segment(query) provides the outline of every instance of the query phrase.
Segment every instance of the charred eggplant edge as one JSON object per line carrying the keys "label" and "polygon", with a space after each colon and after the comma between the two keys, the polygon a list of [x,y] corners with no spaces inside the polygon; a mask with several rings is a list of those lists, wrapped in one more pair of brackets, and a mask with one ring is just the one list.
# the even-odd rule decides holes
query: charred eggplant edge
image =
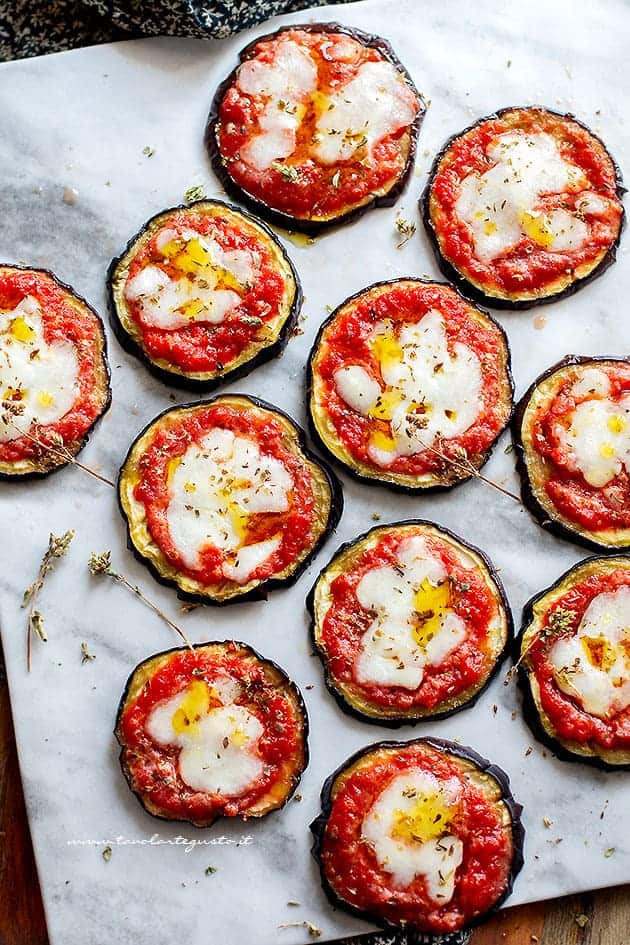
{"label": "charred eggplant edge", "polygon": [[[389,42],[380,36],[331,21],[316,23],[297,23],[288,25],[256,38],[240,51],[237,65],[219,85],[212,101],[205,131],[205,145],[213,170],[227,194],[245,205],[271,223],[285,229],[313,235],[357,219],[372,208],[393,206],[406,188],[410,179],[415,160],[419,132],[426,110],[426,104],[424,98],[417,88],[409,72],[398,58]],[[365,46],[375,49],[399,71],[416,97],[420,107],[414,121],[409,127],[409,151],[405,167],[390,189],[384,194],[370,198],[365,202],[326,220],[316,220],[302,219],[272,208],[263,201],[239,186],[232,178],[223,162],[216,133],[219,122],[220,107],[227,91],[234,84],[240,64],[254,57],[255,48],[262,42],[269,41],[281,34],[293,30],[301,30],[314,33],[340,33],[350,36]]]}
{"label": "charred eggplant edge", "polygon": [[[572,750],[569,743],[553,736],[543,723],[540,711],[536,703],[530,680],[530,674],[524,661],[518,666],[518,683],[522,698],[522,710],[524,719],[537,740],[551,750],[555,756],[564,761],[586,764],[604,771],[623,771],[630,770],[630,750],[628,754],[628,762],[611,763],[595,751],[582,753]],[[583,559],[568,569],[552,584],[529,599],[524,606],[520,631],[513,644],[513,659],[515,663],[519,658],[525,633],[535,620],[534,610],[535,606],[560,587],[562,583],[586,566],[600,562],[610,565],[617,558],[626,560],[630,569],[630,556],[621,553],[613,555],[593,555]]]}
{"label": "charred eggplant edge", "polygon": [[[292,786],[281,804],[271,808],[264,813],[247,815],[253,819],[261,819],[275,812],[283,809],[293,796],[309,763],[310,758],[308,738],[309,734],[309,718],[306,706],[300,689],[283,668],[273,660],[264,657],[250,645],[239,641],[225,640],[223,641],[209,641],[192,645],[193,650],[203,650],[208,647],[221,647],[233,644],[250,657],[269,667],[281,677],[283,687],[289,694],[302,721],[302,737],[303,757],[301,766],[297,766],[292,777]],[[175,653],[189,651],[188,646],[170,648],[151,655],[138,663],[129,674],[118,705],[113,733],[120,747],[118,759],[122,773],[130,790],[144,811],[154,818],[170,822],[188,823],[200,829],[206,828],[223,818],[231,820],[236,818],[228,818],[223,814],[219,814],[209,821],[199,822],[185,818],[177,818],[154,812],[147,807],[142,792],[133,789],[126,759],[127,747],[121,733],[120,726],[134,678],[138,670],[155,660]],[[245,819],[242,814],[238,819]]]}
{"label": "charred eggplant edge", "polygon": [[[249,601],[266,600],[268,591],[291,586],[300,576],[336,528],[342,515],[344,502],[341,485],[337,477],[326,461],[312,452],[308,445],[305,432],[290,415],[281,409],[261,399],[249,394],[235,392],[227,394],[218,394],[206,400],[171,406],[160,412],[141,429],[131,443],[118,473],[116,489],[119,509],[126,525],[128,548],[134,555],[151,573],[158,583],[175,589],[178,599],[185,601],[219,607]],[[296,435],[296,442],[301,453],[320,470],[330,489],[330,506],[325,526],[320,536],[296,568],[283,578],[267,578],[248,591],[222,599],[203,594],[184,591],[175,579],[166,578],[148,557],[143,554],[134,544],[131,535],[131,523],[124,509],[121,493],[125,470],[135,445],[154,425],[171,412],[208,406],[222,399],[240,398],[249,401],[253,406],[278,415],[291,425]]]}
{"label": "charred eggplant edge", "polygon": [[[404,282],[444,287],[456,293],[466,305],[472,306],[500,333],[505,353],[505,372],[509,389],[509,408],[505,421],[483,456],[482,462],[476,467],[477,472],[489,461],[499,439],[509,425],[513,414],[515,389],[511,366],[511,352],[507,335],[502,325],[487,311],[468,298],[455,286],[448,283],[408,276],[402,276],[391,279],[375,282],[353,294],[340,303],[322,323],[315,338],[306,363],[306,405],[309,431],[314,441],[332,463],[357,481],[374,486],[383,486],[391,491],[409,495],[438,493],[448,491],[474,478],[474,473],[459,477],[448,483],[435,481],[428,485],[413,486],[402,482],[364,474],[338,457],[320,434],[313,415],[312,403],[313,393],[313,364],[319,350],[325,330],[346,306],[352,304],[371,290]],[[433,479],[438,480],[437,474]]]}
{"label": "charred eggplant edge", "polygon": [[[222,385],[244,377],[256,368],[280,355],[284,350],[294,331],[303,301],[302,287],[296,268],[275,232],[262,221],[244,209],[221,200],[205,199],[168,208],[153,215],[128,241],[121,253],[113,258],[107,271],[107,292],[110,323],[119,342],[124,350],[138,358],[153,375],[163,382],[188,390],[210,392]],[[233,368],[205,378],[194,377],[184,371],[162,367],[151,358],[140,343],[133,338],[125,328],[116,303],[114,287],[118,269],[154,222],[161,218],[180,211],[193,210],[201,205],[210,205],[223,208],[232,213],[242,216],[251,224],[261,229],[264,236],[270,239],[279,251],[292,277],[295,288],[293,301],[277,336],[271,343],[260,346],[256,353]]]}
{"label": "charred eggplant edge", "polygon": [[467,298],[497,309],[525,310],[544,304],[548,304],[570,296],[601,275],[615,262],[617,251],[626,223],[626,212],[622,202],[622,212],[618,234],[601,260],[587,275],[572,282],[563,289],[545,296],[531,299],[513,299],[487,294],[468,280],[458,269],[443,256],[430,213],[430,199],[433,183],[444,157],[455,141],[489,120],[500,118],[506,113],[525,110],[541,110],[557,117],[570,120],[586,131],[596,140],[610,160],[615,172],[616,182],[616,195],[620,202],[626,192],[620,168],[601,137],[593,132],[588,125],[569,112],[563,113],[543,105],[506,106],[478,119],[460,131],[450,136],[438,152],[430,169],[428,179],[419,201],[420,214],[438,266],[443,275],[457,286]]}
{"label": "charred eggplant edge", "polygon": [[[513,617],[505,589],[495,568],[486,553],[474,545],[464,540],[449,529],[430,520],[418,519],[406,519],[372,527],[355,538],[343,543],[320,571],[306,598],[306,608],[310,619],[309,632],[312,644],[322,664],[326,687],[344,712],[359,720],[389,728],[397,729],[405,725],[414,725],[442,720],[475,705],[496,675],[513,645],[514,635]],[[477,688],[471,687],[473,694],[459,704],[445,710],[420,715],[411,713],[398,716],[382,716],[377,713],[370,714],[359,709],[347,698],[337,686],[326,655],[318,639],[317,630],[319,622],[315,610],[315,596],[319,583],[340,556],[371,537],[374,533],[390,531],[404,526],[419,527],[445,535],[465,550],[479,557],[496,591],[496,599],[503,609],[504,617],[503,621],[504,639],[490,672]]]}
{"label": "charred eggplant edge", "polygon": [[[525,836],[525,828],[521,821],[522,805],[516,801],[511,791],[509,777],[503,769],[490,762],[471,748],[448,740],[430,736],[425,736],[401,742],[384,740],[367,746],[357,751],[339,766],[325,781],[321,791],[321,803],[322,811],[309,825],[314,837],[311,853],[319,868],[322,888],[331,905],[371,922],[385,929],[400,930],[403,925],[390,922],[377,914],[362,910],[346,902],[334,891],[327,878],[322,864],[321,855],[325,830],[333,805],[332,794],[336,780],[349,768],[365,756],[383,750],[398,750],[417,743],[426,744],[438,751],[452,755],[473,765],[484,774],[493,778],[501,792],[500,800],[504,805],[510,817],[512,828],[512,862],[505,890],[490,909],[470,921],[463,928],[473,928],[483,923],[487,917],[499,909],[512,892],[514,882],[524,863],[523,851]],[[404,928],[413,928],[407,922]]]}
{"label": "charred eggplant edge", "polygon": [[[111,371],[108,358],[108,343],[103,320],[94,307],[70,285],[59,279],[50,269],[39,267],[26,266],[9,263],[0,263],[0,273],[5,270],[11,270],[23,272],[32,272],[49,277],[65,294],[69,294],[95,318],[101,341],[101,356],[106,393],[101,409],[81,438],[77,448],[69,451],[74,459],[86,446],[98,423],[109,409],[112,401],[111,378]],[[8,481],[17,482],[42,479],[72,464],[71,460],[59,462],[47,469],[36,469],[36,463],[32,463],[33,468],[23,472],[9,472],[0,468],[0,481]]]}
{"label": "charred eggplant edge", "polygon": [[516,469],[520,479],[522,500],[534,520],[544,529],[557,537],[571,541],[589,549],[612,553],[621,552],[626,548],[630,548],[630,528],[628,532],[628,542],[624,545],[613,545],[589,536],[588,531],[582,532],[566,523],[559,517],[555,518],[553,509],[545,507],[534,492],[527,466],[527,451],[522,439],[522,426],[524,415],[531,399],[539,385],[556,373],[574,365],[607,362],[621,362],[630,363],[630,357],[608,356],[588,356],[568,355],[550,367],[535,379],[518,402],[514,412],[511,428],[512,438],[516,456]]}

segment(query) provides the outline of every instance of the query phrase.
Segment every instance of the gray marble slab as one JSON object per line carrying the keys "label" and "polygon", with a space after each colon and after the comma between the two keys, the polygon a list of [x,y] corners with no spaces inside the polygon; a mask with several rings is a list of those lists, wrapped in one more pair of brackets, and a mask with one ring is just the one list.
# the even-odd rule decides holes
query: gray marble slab
{"label": "gray marble slab", "polygon": [[[42,482],[0,485],[0,611],[24,786],[53,945],[148,943],[295,945],[307,939],[305,928],[277,926],[305,919],[322,928],[322,941],[370,927],[330,908],[320,890],[307,825],[318,810],[319,789],[326,775],[355,749],[392,733],[345,717],[324,690],[320,665],[311,655],[303,600],[316,574],[338,543],[364,530],[377,510],[385,522],[414,515],[437,520],[486,550],[500,569],[517,619],[524,601],[583,556],[577,547],[544,534],[522,508],[476,481],[446,495],[410,498],[344,481],[347,508],[336,535],[293,589],[273,594],[268,602],[181,614],[174,593],[159,586],[125,548],[124,528],[112,492],[71,467]],[[146,40],[88,49],[0,66],[0,259],[50,267],[105,313],[104,275],[110,258],[147,217],[181,200],[188,186],[204,183],[208,195],[222,195],[203,152],[202,129],[214,88],[233,65],[246,35],[224,42]],[[630,167],[626,95],[630,74],[626,47],[630,10],[621,0],[578,5],[568,0],[532,0],[528,3],[452,0],[431,4],[379,0],[301,14],[302,19],[336,19],[387,35],[431,103],[420,137],[416,172],[397,208],[379,210],[305,248],[287,244],[305,285],[304,334],[292,340],[284,356],[233,386],[273,401],[303,421],[303,365],[326,308],[370,282],[399,275],[438,275],[423,232],[397,251],[394,221],[398,209],[413,220],[431,157],[447,136],[499,106],[537,102],[575,113],[603,135],[621,166]],[[312,760],[303,781],[301,802],[256,825],[220,824],[205,832],[155,821],[141,810],[120,775],[112,729],[119,694],[132,667],[148,655],[177,643],[166,627],[122,588],[90,578],[86,566],[90,551],[111,548],[114,563],[180,622],[194,641],[240,637],[283,665],[305,690],[312,721]],[[517,695],[500,677],[473,710],[421,730],[470,744],[509,771],[516,797],[525,805],[526,862],[510,903],[518,903],[630,880],[627,776],[557,761],[536,744],[521,718]],[[518,394],[542,369],[565,354],[627,354],[630,347],[628,241],[612,270],[574,297],[535,312],[500,314],[511,341]],[[114,403],[83,454],[86,461],[113,477],[133,436],[163,407],[190,399],[156,381],[110,337]],[[18,601],[36,571],[48,535],[72,527],[78,531],[70,552],[48,581],[41,599],[50,637],[47,645],[35,645],[32,674],[25,672],[25,627]],[[514,489],[513,457],[504,453],[504,437],[487,470]],[[86,641],[97,660],[81,665],[80,642]],[[74,206],[63,201],[66,186],[79,191]],[[106,843],[114,849],[109,863],[101,855]],[[403,729],[393,736],[402,739],[421,729]],[[189,851],[176,837],[197,841]]]}

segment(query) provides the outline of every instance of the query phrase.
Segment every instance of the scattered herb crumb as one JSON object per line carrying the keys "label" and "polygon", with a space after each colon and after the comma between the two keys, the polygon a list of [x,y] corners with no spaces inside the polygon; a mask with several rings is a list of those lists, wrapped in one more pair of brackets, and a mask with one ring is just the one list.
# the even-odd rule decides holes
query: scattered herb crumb
{"label": "scattered herb crumb", "polygon": [[380,513],[376,512],[373,512],[372,515],[372,520],[375,521],[379,521],[381,520],[381,516]]}
{"label": "scattered herb crumb", "polygon": [[27,670],[30,671],[31,665],[31,644],[32,634],[34,633],[44,642],[48,641],[44,628],[44,618],[40,611],[35,609],[35,604],[39,593],[43,587],[46,576],[54,566],[56,559],[64,557],[75,534],[75,530],[71,529],[59,537],[50,532],[48,546],[43,556],[35,581],[25,589],[21,605],[22,609],[28,606],[27,623]]}
{"label": "scattered herb crumb", "polygon": [[589,922],[589,917],[582,913],[575,915],[575,922],[580,928],[584,928]]}
{"label": "scattered herb crumb", "polygon": [[416,224],[412,221],[406,219],[400,215],[398,215],[395,220],[395,225],[396,229],[402,238],[401,238],[397,244],[397,248],[400,249],[412,238],[416,231]]}
{"label": "scattered herb crumb", "polygon": [[151,158],[155,153],[155,149],[147,145],[147,146],[144,147],[142,152],[147,158]]}
{"label": "scattered herb crumb", "polygon": [[194,185],[186,190],[184,194],[184,201],[188,204],[201,200],[205,198],[205,189],[203,185]]}
{"label": "scattered herb crumb", "polygon": [[88,645],[86,642],[81,642],[81,654],[82,652],[81,663],[83,664],[87,662],[92,661],[96,659],[95,655],[89,652]]}
{"label": "scattered herb crumb", "polygon": [[542,820],[544,826],[548,829],[553,825],[553,821],[548,817],[543,817]]}
{"label": "scattered herb crumb", "polygon": [[289,900],[287,903],[288,906],[294,907],[298,907],[302,904],[298,901],[294,900]]}
{"label": "scattered herb crumb", "polygon": [[204,874],[207,876],[212,875],[217,872],[217,868],[213,867],[214,866],[208,865],[204,871]]}
{"label": "scattered herb crumb", "polygon": [[340,180],[341,174],[339,169],[333,175],[331,179],[331,183],[334,188],[338,189],[340,185]]}
{"label": "scattered herb crumb", "polygon": [[307,929],[309,935],[314,938],[320,937],[322,933],[321,929],[307,920],[306,920],[287,923],[283,923],[277,927],[280,929],[295,927],[303,927]]}
{"label": "scattered herb crumb", "polygon": [[508,455],[512,453],[514,449],[514,447],[513,443],[510,443],[505,447],[504,452],[507,456]]}
{"label": "scattered herb crumb", "polygon": [[104,848],[102,852],[102,856],[105,862],[109,862],[111,860],[112,856],[112,849],[109,845]]}
{"label": "scattered herb crumb", "polygon": [[610,847],[605,850],[604,855],[607,859],[614,855],[616,848],[614,847]]}
{"label": "scattered herb crumb", "polygon": [[302,801],[303,797],[304,796],[300,793],[296,793],[293,799],[298,802]]}
{"label": "scattered herb crumb", "polygon": [[297,167],[290,165],[282,164],[278,162],[272,162],[271,167],[279,173],[283,179],[290,183],[296,183],[300,178],[300,172]]}

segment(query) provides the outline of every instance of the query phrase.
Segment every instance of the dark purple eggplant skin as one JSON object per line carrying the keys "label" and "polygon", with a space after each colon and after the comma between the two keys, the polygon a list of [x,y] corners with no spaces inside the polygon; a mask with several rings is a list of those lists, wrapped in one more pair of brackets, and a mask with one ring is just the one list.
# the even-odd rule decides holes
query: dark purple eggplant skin
{"label": "dark purple eggplant skin", "polygon": [[[96,427],[111,405],[112,400],[111,381],[111,371],[108,358],[108,343],[103,321],[101,317],[90,303],[71,286],[61,280],[49,269],[18,265],[11,263],[0,263],[0,270],[8,268],[15,270],[46,275],[65,293],[70,294],[89,310],[96,320],[98,324],[103,346],[103,359],[107,382],[107,396],[104,404],[100,412],[84,435],[78,449],[72,454],[75,458],[84,449]],[[0,472],[0,481],[15,482],[25,482],[44,479],[72,464],[71,459],[59,464],[48,470],[42,471],[34,470],[28,473],[12,474]]]}
{"label": "dark purple eggplant skin", "polygon": [[[543,744],[560,760],[586,765],[605,771],[630,771],[630,763],[612,765],[597,756],[581,756],[570,751],[549,735],[542,725],[529,683],[528,672],[521,662],[518,666],[518,685],[522,698],[522,711],[523,717],[536,739]],[[554,583],[529,599],[523,607],[521,626],[520,630],[512,645],[512,657],[515,665],[520,657],[523,635],[534,619],[534,608],[536,604],[572,574],[578,568],[590,562],[607,561],[608,556],[591,555],[565,571]],[[623,552],[618,552],[615,557],[624,557]]]}
{"label": "dark purple eggplant skin", "polygon": [[[153,376],[165,383],[185,390],[205,392],[212,392],[221,386],[246,376],[257,367],[281,355],[293,334],[303,304],[303,294],[299,276],[293,263],[274,231],[258,218],[239,207],[223,201],[205,198],[188,204],[181,204],[160,211],[149,218],[128,242],[120,254],[112,259],[107,272],[107,293],[110,322],[117,339],[124,350],[138,358]],[[255,224],[281,249],[283,257],[290,269],[296,286],[296,291],[290,314],[275,342],[261,349],[253,358],[233,369],[227,369],[218,377],[207,380],[199,380],[174,371],[167,371],[154,364],[141,347],[125,330],[118,315],[114,298],[113,285],[116,269],[126,255],[143,235],[155,219],[167,213],[190,210],[200,203],[206,204],[211,203],[225,207],[228,211],[242,215],[248,221]]]}
{"label": "dark purple eggplant skin", "polygon": [[322,887],[332,906],[343,910],[388,930],[400,930],[401,926],[389,922],[381,916],[358,909],[342,900],[331,887],[324,872],[321,861],[321,853],[325,828],[332,809],[332,790],[335,780],[345,770],[364,756],[378,750],[403,747],[417,743],[424,743],[439,751],[473,763],[478,768],[494,778],[501,789],[503,801],[510,814],[512,825],[513,851],[512,865],[506,888],[491,910],[478,916],[464,928],[473,928],[483,923],[487,917],[497,911],[511,894],[514,882],[524,863],[523,853],[525,836],[525,829],[521,820],[522,806],[514,798],[511,792],[509,777],[502,769],[490,762],[471,748],[445,739],[430,737],[423,737],[400,742],[396,741],[383,741],[369,745],[353,754],[325,780],[321,793],[321,812],[309,826],[314,838],[311,853],[319,867]]}
{"label": "dark purple eggplant skin", "polygon": [[[233,644],[254,658],[271,667],[283,677],[286,689],[290,692],[303,718],[304,734],[304,765],[296,771],[293,788],[282,805],[259,818],[253,820],[263,819],[271,814],[282,811],[293,796],[310,761],[309,738],[310,721],[305,703],[301,692],[297,685],[276,662],[263,656],[248,644],[233,640],[217,641],[213,640],[191,645],[193,650],[202,649],[208,645],[225,644]],[[156,819],[173,823],[186,823],[198,829],[208,829],[212,824],[201,826],[184,818],[173,818],[151,812],[146,807],[140,792],[134,790],[128,775],[124,757],[126,748],[119,735],[119,728],[132,680],[136,672],[146,663],[157,657],[188,650],[188,647],[175,647],[151,655],[143,660],[134,667],[128,677],[117,709],[113,734],[120,747],[119,762],[121,770],[131,792],[148,815]],[[225,815],[219,815],[212,823],[222,819],[232,820],[235,818],[225,818]]]}
{"label": "dark purple eggplant skin", "polygon": [[[256,38],[240,52],[238,65],[219,86],[212,101],[205,132],[205,145],[214,171],[227,194],[244,204],[272,224],[288,230],[314,235],[357,219],[370,209],[394,205],[408,185],[415,161],[418,135],[426,110],[425,102],[408,71],[399,60],[389,42],[381,37],[332,21],[316,23],[295,23]],[[416,96],[420,106],[418,113],[410,129],[410,151],[406,165],[398,180],[386,195],[377,197],[360,207],[349,210],[330,220],[318,221],[297,218],[270,207],[263,201],[241,188],[231,177],[220,153],[217,135],[220,107],[227,91],[234,84],[239,66],[247,60],[252,58],[259,43],[271,40],[283,33],[292,30],[301,30],[314,33],[343,33],[369,48],[375,49],[401,73]]]}
{"label": "dark purple eggplant skin", "polygon": [[601,145],[613,164],[616,174],[616,188],[617,198],[621,201],[626,192],[620,167],[611,155],[602,139],[583,122],[571,113],[563,113],[545,106],[531,104],[519,106],[508,106],[480,118],[448,139],[437,154],[432,164],[427,183],[419,201],[420,214],[439,269],[447,279],[459,288],[466,297],[496,309],[525,310],[545,304],[549,304],[572,295],[602,274],[615,262],[617,251],[626,222],[626,214],[623,206],[619,234],[597,267],[585,277],[574,282],[558,293],[537,299],[520,301],[497,298],[486,294],[473,285],[461,274],[457,268],[443,257],[430,215],[429,206],[430,194],[441,160],[454,142],[465,134],[487,121],[502,117],[506,113],[516,110],[541,109],[560,118],[566,118],[576,123],[585,130]]}
{"label": "dark purple eggplant skin", "polygon": [[[269,591],[288,587],[295,583],[337,527],[343,511],[344,501],[341,484],[335,473],[325,461],[311,450],[308,444],[305,432],[289,414],[272,404],[246,393],[230,392],[230,395],[216,395],[206,400],[170,406],[154,417],[134,438],[123,460],[117,477],[116,490],[119,510],[125,522],[127,533],[127,546],[137,560],[145,566],[160,584],[175,589],[178,600],[215,607],[223,607],[248,602],[267,600]],[[185,593],[174,581],[167,580],[153,564],[137,550],[131,539],[129,524],[120,499],[120,487],[124,468],[135,443],[141,437],[157,422],[172,411],[210,405],[223,396],[238,397],[248,400],[255,406],[277,414],[289,421],[297,433],[300,449],[307,458],[319,466],[324,473],[331,489],[331,505],[327,525],[319,539],[297,569],[285,578],[279,579],[270,578],[249,592],[226,600],[214,600],[202,595]]]}
{"label": "dark purple eggplant skin", "polygon": [[[342,544],[322,569],[307,596],[305,604],[310,620],[309,632],[312,645],[323,666],[325,685],[343,712],[359,720],[391,729],[398,729],[406,725],[416,726],[445,719],[463,710],[474,706],[497,674],[507,655],[512,649],[514,638],[514,629],[513,616],[504,586],[496,569],[485,552],[444,526],[430,520],[418,519],[406,519],[372,527],[356,538]],[[494,666],[486,681],[473,697],[449,710],[420,718],[379,718],[362,712],[350,704],[336,687],[327,661],[316,640],[316,618],[314,604],[315,591],[320,579],[334,562],[337,557],[369,537],[374,531],[387,530],[410,525],[429,526],[441,532],[481,558],[496,586],[506,614],[507,634],[504,646],[497,658]]]}
{"label": "dark purple eggplant skin", "polygon": [[567,355],[544,372],[531,384],[516,406],[511,425],[511,431],[516,459],[516,469],[520,478],[522,500],[531,515],[540,526],[553,535],[580,545],[591,550],[605,550],[612,554],[623,553],[624,546],[613,547],[581,535],[560,522],[549,518],[549,513],[539,502],[532,489],[526,465],[525,450],[521,435],[521,427],[524,414],[528,404],[537,386],[558,371],[568,366],[606,361],[623,361],[630,364],[630,357],[610,356],[589,356]]}
{"label": "dark purple eggplant skin", "polygon": [[[473,472],[451,484],[415,488],[370,477],[365,476],[352,467],[343,463],[334,455],[320,436],[313,419],[310,406],[313,383],[313,362],[325,330],[329,324],[337,315],[340,309],[358,299],[371,289],[381,286],[392,285],[409,280],[424,284],[442,285],[456,292],[466,304],[474,304],[501,334],[506,353],[506,372],[513,402],[515,389],[511,366],[511,352],[507,335],[502,325],[485,309],[478,306],[467,297],[455,286],[448,283],[441,283],[428,279],[420,279],[414,276],[402,276],[397,278],[375,282],[346,298],[335,309],[322,323],[314,341],[306,365],[306,406],[309,432],[313,440],[335,468],[341,469],[353,479],[366,485],[385,488],[396,493],[411,495],[421,495],[448,492],[475,478]],[[513,407],[504,424],[498,433],[477,470],[482,469],[491,457],[499,439],[510,423],[513,412]]]}

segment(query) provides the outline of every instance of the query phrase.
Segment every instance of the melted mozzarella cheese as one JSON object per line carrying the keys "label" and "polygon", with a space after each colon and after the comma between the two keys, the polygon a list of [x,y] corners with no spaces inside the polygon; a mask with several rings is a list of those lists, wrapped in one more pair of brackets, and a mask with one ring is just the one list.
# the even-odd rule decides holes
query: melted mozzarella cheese
{"label": "melted mozzarella cheese", "polygon": [[459,804],[460,788],[456,778],[441,783],[431,773],[411,770],[397,775],[377,798],[362,824],[362,837],[372,846],[379,865],[391,875],[394,885],[399,888],[408,887],[418,875],[424,879],[427,893],[433,902],[440,905],[449,902],[454,895],[456,872],[463,859],[463,842],[448,829]]}
{"label": "melted mozzarella cheese", "polygon": [[[258,742],[264,731],[260,721],[244,707],[230,702],[238,690],[238,684],[228,678],[213,680],[211,689],[200,679],[175,696],[157,705],[147,719],[146,730],[152,739],[162,745],[174,745],[180,748],[178,765],[181,778],[192,789],[206,793],[232,796],[244,793],[263,772],[263,763],[257,752]],[[222,700],[226,704],[215,705]]]}
{"label": "melted mozzarella cheese", "polygon": [[440,559],[433,556],[423,538],[416,536],[408,539],[400,546],[397,565],[372,569],[363,576],[357,587],[357,599],[362,607],[375,612],[376,616],[361,639],[354,667],[355,678],[360,683],[371,685],[397,686],[411,690],[417,689],[422,682],[426,665],[439,666],[467,636],[465,623],[448,605],[449,587],[447,573]]}
{"label": "melted mozzarella cheese", "polygon": [[614,591],[601,593],[592,600],[584,614],[577,631],[573,637],[558,640],[551,648],[549,657],[554,670],[554,677],[559,687],[566,693],[577,700],[588,713],[605,719],[612,717],[628,708],[630,704],[630,587],[622,586]]}
{"label": "melted mozzarella cheese", "polygon": [[376,326],[372,338],[372,347],[378,361],[385,390],[359,365],[347,365],[335,372],[334,381],[338,393],[347,404],[361,414],[390,422],[390,437],[377,433],[368,444],[368,456],[379,466],[387,467],[400,455],[411,455],[433,446],[436,440],[453,438],[466,431],[477,418],[483,407],[481,366],[477,354],[458,341],[454,346],[452,355],[448,347],[444,318],[438,311],[430,310],[418,323],[404,324],[397,338],[385,323]]}
{"label": "melted mozzarella cheese", "polygon": [[144,267],[125,286],[125,299],[139,303],[142,321],[146,326],[170,330],[177,329],[195,322],[218,324],[224,321],[226,315],[241,303],[241,295],[253,282],[257,269],[258,260],[255,254],[244,250],[224,250],[211,236],[203,236],[191,229],[180,234],[170,229],[163,229],[156,238],[156,247],[182,274],[172,279],[160,266],[151,264]]}
{"label": "melted mozzarella cheese", "polygon": [[28,432],[33,424],[47,425],[58,421],[71,409],[79,394],[77,349],[69,342],[56,340],[50,344],[45,339],[42,312],[36,299],[27,295],[13,310],[0,312],[0,400],[6,400],[23,408],[21,414],[12,416],[14,425],[0,423],[0,442],[7,442],[20,436],[22,432]]}
{"label": "melted mozzarella cheese", "polygon": [[540,201],[544,195],[578,191],[586,187],[586,180],[581,170],[563,158],[553,137],[547,134],[506,133],[501,135],[488,146],[486,154],[494,165],[482,174],[472,173],[463,180],[456,204],[457,215],[468,224],[472,232],[476,256],[484,262],[490,262],[517,244],[525,235],[549,252],[564,252],[582,247],[588,236],[588,226],[579,216],[564,209],[540,210]]}
{"label": "melted mozzarella cheese", "polygon": [[610,392],[610,382],[606,373],[596,368],[588,368],[571,389],[575,398],[588,397],[576,406],[570,416],[569,426],[558,424],[555,431],[569,457],[572,467],[580,471],[590,485],[601,489],[620,473],[623,467],[630,469],[630,393],[615,401],[608,399]]}
{"label": "melted mozzarella cheese", "polygon": [[328,97],[316,124],[316,135],[312,153],[320,163],[331,165],[352,158],[359,148],[366,147],[371,155],[373,146],[385,137],[411,124],[416,114],[416,101],[412,91],[392,63],[381,60],[363,64],[352,79]]}
{"label": "melted mozzarella cheese", "polygon": [[277,43],[272,62],[266,63],[256,59],[248,60],[241,65],[238,72],[237,85],[241,91],[258,99],[265,99],[265,104],[259,116],[260,133],[249,139],[240,150],[240,159],[257,170],[264,171],[276,161],[290,156],[296,148],[296,134],[304,113],[304,103],[317,86],[317,69],[310,52],[292,40],[285,40]]}
{"label": "melted mozzarella cheese", "polygon": [[235,436],[230,430],[216,428],[203,439],[200,446],[192,445],[174,464],[169,486],[168,527],[173,542],[186,565],[194,569],[201,567],[201,555],[205,547],[212,546],[224,552],[223,574],[226,578],[240,584],[246,583],[253,571],[270,558],[281,545],[281,536],[275,536],[265,541],[248,544],[245,537],[248,516],[262,513],[285,512],[288,508],[288,494],[293,484],[292,477],[282,463],[275,458],[261,453],[256,443],[243,436]]}

